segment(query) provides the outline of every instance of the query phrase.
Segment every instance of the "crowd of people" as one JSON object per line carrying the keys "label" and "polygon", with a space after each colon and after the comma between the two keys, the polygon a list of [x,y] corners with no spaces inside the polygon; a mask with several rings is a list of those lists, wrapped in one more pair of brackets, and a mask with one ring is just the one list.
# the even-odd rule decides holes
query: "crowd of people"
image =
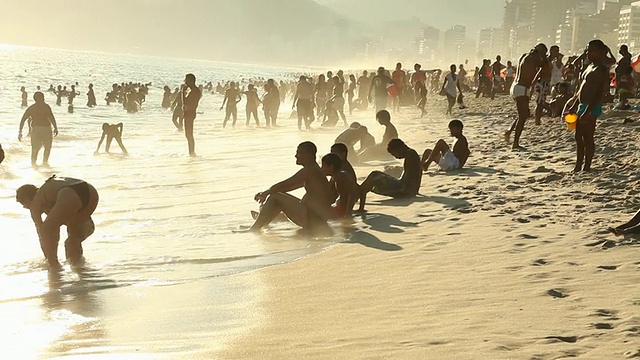
{"label": "crowd of people", "polygon": [[[322,127],[334,127],[341,120],[346,129],[338,135],[328,154],[317,163],[318,148],[310,141],[301,142],[295,151],[296,164],[303,168],[290,177],[255,195],[254,199],[261,204],[250,231],[258,231],[282,214],[299,226],[310,229],[326,225],[328,220],[352,216],[357,202],[359,211],[365,211],[367,194],[371,192],[393,198],[411,198],[418,195],[423,174],[434,162],[444,171],[453,171],[465,166],[470,154],[469,142],[463,133],[464,125],[460,120],[449,121],[449,133],[457,139],[451,146],[441,139],[420,155],[402,140],[391,120],[391,112],[401,112],[401,106],[415,106],[424,117],[427,94],[431,89],[447,99],[446,114],[452,114],[456,102],[463,110],[465,92],[493,99],[500,94],[510,93],[516,103],[517,117],[504,134],[508,143],[514,133],[512,149],[521,149],[520,141],[526,120],[531,116],[529,104],[532,97],[536,97],[534,117],[536,125],[545,114],[556,117],[574,114],[578,117],[575,133],[577,148],[575,171],[590,171],[595,150],[594,137],[596,121],[603,111],[603,104],[610,95],[611,67],[617,63],[614,77],[620,100],[620,107],[624,108],[634,87],[631,55],[625,45],[620,48],[622,58],[619,62],[602,41],[593,39],[580,56],[571,57],[565,65],[559,47],[539,44],[520,58],[514,67],[509,60],[504,66],[499,55],[493,63],[487,59],[470,77],[463,65],[452,64],[448,73],[437,70],[422,70],[421,64],[415,64],[412,72],[406,72],[399,62],[392,73],[380,66],[373,74],[365,71],[358,77],[343,72],[320,74],[296,74],[297,80],[258,79],[241,86],[234,81],[197,86],[194,74],[187,74],[183,85],[173,91],[165,85],[161,107],[171,110],[174,125],[186,133],[189,155],[195,156],[194,122],[203,92],[223,95],[221,110],[226,110],[222,127],[229,123],[235,128],[238,117],[238,104],[244,99],[246,103],[246,126],[250,125],[251,117],[261,127],[257,108],[262,104],[265,125],[275,127],[280,106],[291,95],[293,118],[298,118],[298,130],[309,130],[313,122],[319,119]],[[70,237],[65,241],[66,255],[72,261],[82,257],[82,241],[94,232],[91,216],[99,200],[98,191],[85,180],[50,177],[40,188],[27,184],[18,189],[15,199],[31,212],[44,254],[51,266],[59,266],[57,255],[60,226],[67,225]],[[48,164],[53,136],[58,134],[56,119],[42,92],[38,90],[33,96],[35,103],[27,108],[20,122],[18,139],[22,141],[24,125],[28,124],[32,147],[31,162],[35,165],[40,149],[44,147],[43,164]],[[127,111],[136,112],[144,102],[151,84],[124,83],[113,85],[106,98],[107,104],[121,103]],[[355,122],[348,125],[345,105],[350,112],[367,110],[373,104],[378,123],[386,128],[379,144],[365,126]],[[359,184],[353,164],[388,159],[403,159],[402,168],[387,167],[382,171],[373,171]],[[123,125],[105,123],[96,153],[106,139],[106,152],[115,139],[124,154],[128,153],[122,141]],[[78,93],[74,84],[69,88],[51,86],[49,90],[57,96],[57,105],[66,96],[70,107]],[[639,214],[629,222],[608,230],[617,235],[638,233]],[[96,106],[93,85],[89,85],[87,107]],[[288,193],[303,186],[306,192],[301,199]],[[22,87],[21,105],[27,106],[27,91]],[[5,156],[0,145],[0,163]]]}

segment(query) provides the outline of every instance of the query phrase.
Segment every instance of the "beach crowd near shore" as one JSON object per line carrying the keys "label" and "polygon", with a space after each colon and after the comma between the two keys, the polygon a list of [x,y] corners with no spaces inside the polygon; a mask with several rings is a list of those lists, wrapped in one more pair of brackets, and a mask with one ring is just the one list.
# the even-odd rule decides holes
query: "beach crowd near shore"
{"label": "beach crowd near shore", "polygon": [[[147,107],[161,106],[179,134],[186,136],[188,154],[196,158],[196,129],[199,103],[214,97],[222,97],[221,128],[237,128],[239,105],[244,102],[245,127],[258,129],[297,126],[300,133],[337,129],[335,142],[329,149],[319,149],[312,141],[303,141],[291,152],[301,169],[286,179],[269,179],[273,184],[253,196],[258,204],[252,226],[238,226],[237,232],[261,232],[273,222],[290,221],[303,229],[310,238],[358,220],[376,230],[370,219],[385,218],[386,226],[414,228],[412,234],[434,231],[446,238],[463,232],[487,241],[472,248],[492,254],[489,234],[498,234],[496,229],[487,229],[480,214],[499,212],[501,217],[516,214],[509,224],[497,218],[491,226],[508,226],[522,241],[507,253],[514,254],[534,246],[522,243],[543,236],[529,234],[545,230],[539,220],[546,217],[550,229],[563,215],[550,203],[571,204],[580,224],[592,226],[576,230],[560,222],[562,236],[549,238],[551,249],[535,249],[534,267],[551,265],[550,257],[561,256],[563,264],[572,262],[563,254],[548,255],[560,249],[563,236],[598,236],[588,247],[603,249],[639,244],[634,236],[640,234],[640,203],[635,198],[639,187],[636,116],[633,106],[636,90],[632,57],[625,45],[619,49],[619,60],[601,40],[591,40],[582,54],[565,58],[558,46],[535,45],[530,52],[503,65],[500,55],[468,72],[464,65],[452,64],[447,70],[424,70],[418,62],[408,72],[400,62],[390,71],[382,66],[374,71],[330,71],[325,74],[290,74],[290,79],[246,79],[198,85],[195,74],[187,74],[179,87],[164,86],[162,99],[147,99],[151,83],[133,82],[114,84],[105,97],[105,106],[120,105],[133,116]],[[400,264],[403,271],[414,272],[426,265],[406,254],[390,261],[379,253],[363,255],[354,272],[331,284],[322,276],[313,285],[291,285],[282,271],[270,270],[278,283],[273,294],[282,294],[289,285],[295,290],[291,301],[301,301],[303,295],[312,296],[323,286],[343,304],[328,318],[336,322],[337,333],[320,335],[343,355],[337,358],[413,358],[432,353],[416,340],[419,332],[434,336],[435,354],[455,354],[444,334],[435,328],[457,321],[451,328],[466,332],[463,312],[447,313],[427,324],[427,313],[400,316],[401,322],[380,330],[386,320],[378,315],[388,303],[371,297],[381,286],[365,279],[350,292],[341,287],[341,282],[357,282],[356,273],[379,280],[399,306],[415,311],[423,306],[414,290],[423,297],[427,288],[399,285],[403,280],[390,278],[365,265],[381,261],[381,270]],[[99,190],[86,179],[61,176],[52,176],[42,185],[25,184],[16,191],[16,200],[30,211],[45,259],[52,270],[62,267],[58,259],[60,228],[66,226],[69,234],[64,243],[66,257],[73,266],[84,263],[84,241],[96,231],[92,217],[100,202]],[[283,317],[262,329],[273,333],[262,340],[241,339],[225,356],[231,358],[281,358],[286,350],[304,357],[322,357],[322,348],[304,333],[278,351],[272,344],[285,342],[287,320],[296,323],[311,335],[326,322],[315,311],[306,317],[299,314],[318,302],[303,300],[297,312],[285,309],[290,301],[271,305],[271,315]],[[32,105],[26,87],[21,88],[21,105],[27,109],[19,123],[18,139],[31,138],[31,165],[37,167],[39,152],[43,149],[42,167],[48,165],[59,130],[54,112],[44,99],[47,92],[55,95],[59,107],[67,97],[67,111],[72,113],[80,84],[51,86],[45,91],[35,90]],[[640,336],[640,316],[635,315],[640,300],[635,293],[625,306],[628,317],[614,311],[596,308],[593,330],[616,329],[615,320],[625,319],[623,335],[631,340]],[[500,343],[504,349],[479,347],[480,357],[463,350],[470,358],[493,358],[496,351],[522,351],[532,358],[553,358],[560,353],[570,357],[571,349],[542,354],[534,347],[504,340],[509,335],[502,332],[488,341]],[[503,316],[495,322],[505,325],[509,318],[495,309],[506,301],[517,302],[516,291],[528,292],[525,286],[516,283],[506,300],[494,294],[480,300],[488,317]],[[459,255],[465,247],[457,241],[435,244],[433,251],[412,240],[398,238],[416,251],[437,252],[430,262],[450,261],[446,248]],[[107,154],[114,139],[126,156],[124,124],[104,123],[95,154],[99,154],[105,138]],[[391,244],[394,231],[385,231],[388,238],[353,236],[347,240],[380,250],[397,251],[403,247]],[[456,285],[436,283],[452,292],[482,293],[480,286],[510,278],[490,272],[488,281],[475,284],[465,280]],[[540,337],[538,344],[556,342],[569,346],[581,340],[581,336],[552,333]],[[357,326],[365,328],[362,340],[347,336],[348,320],[339,318],[357,313]],[[418,127],[399,126],[408,118],[420,121],[438,137],[422,138]],[[324,254],[305,260],[318,266],[348,260],[349,251],[329,261]],[[620,336],[615,341],[626,357],[640,356],[640,344],[622,345]],[[374,120],[386,130],[379,142],[362,120]],[[605,218],[595,215],[605,203],[626,215]],[[575,299],[561,286],[545,292],[552,299]],[[599,189],[595,195],[582,194],[574,183],[589,183]],[[86,92],[88,108],[99,106],[91,83]],[[370,314],[358,313],[354,303],[371,299]],[[458,271],[450,263],[442,264],[430,274]],[[475,265],[461,271],[469,277],[473,268],[484,270],[487,265],[468,260]],[[402,345],[402,330],[408,328],[413,343]],[[457,215],[451,217],[434,207],[440,202]],[[424,301],[442,310],[446,305],[444,299]],[[0,161],[12,161],[12,154],[0,148]],[[366,345],[388,348],[377,355],[369,352]],[[375,346],[377,333],[388,335],[388,341]],[[469,349],[481,340],[457,340]],[[620,265],[605,265],[597,271],[615,271]],[[620,262],[631,261],[638,268],[637,260],[625,253]],[[304,188],[305,194],[300,199],[289,192]],[[341,335],[351,340],[342,349],[338,339]],[[595,280],[584,281],[575,287],[589,288]],[[594,359],[610,350],[597,347]],[[574,349],[579,356],[595,348]],[[543,310],[529,299],[532,312]],[[528,119],[533,117],[535,126],[524,129]],[[566,133],[572,131],[573,143],[566,142]],[[465,300],[458,305],[473,308],[473,303]],[[515,313],[520,305],[504,305]],[[447,180],[431,184],[441,174]],[[496,294],[508,284],[496,284]],[[507,352],[495,358],[511,358]],[[488,329],[481,326],[475,337]],[[493,260],[504,259],[502,251]],[[366,201],[373,192],[375,202]],[[453,144],[443,138],[454,137]]]}

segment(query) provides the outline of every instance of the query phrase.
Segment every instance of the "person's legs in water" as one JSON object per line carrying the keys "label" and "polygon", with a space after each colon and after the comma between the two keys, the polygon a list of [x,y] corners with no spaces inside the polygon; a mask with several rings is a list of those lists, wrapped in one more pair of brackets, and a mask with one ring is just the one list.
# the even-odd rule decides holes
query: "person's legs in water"
{"label": "person's legs in water", "polygon": [[43,140],[44,151],[43,156],[43,165],[48,165],[49,163],[49,159],[52,147],[53,137],[53,136],[50,130],[45,136]]}
{"label": "person's legs in water", "polygon": [[526,120],[530,116],[529,103],[529,98],[525,96],[521,96],[515,99],[518,115],[517,119],[514,120],[511,126],[505,133],[505,138],[506,142],[510,142],[510,136],[513,131],[515,131],[514,141],[512,148],[516,149],[520,148],[519,142]]}
{"label": "person's legs in water", "polygon": [[67,229],[68,237],[65,242],[65,253],[66,257],[72,264],[79,265],[81,262],[83,254],[82,242],[94,233],[95,227],[93,220],[90,217],[87,221],[80,223],[72,223],[67,225]]}
{"label": "person's legs in water", "polygon": [[32,166],[35,166],[37,161],[38,154],[42,145],[42,141],[39,136],[40,135],[32,134],[31,139],[31,149],[32,147],[31,156],[31,162]]}
{"label": "person's legs in water", "polygon": [[111,135],[107,135],[106,143],[105,148],[105,152],[108,153],[109,153],[110,148],[112,141],[114,137]]}
{"label": "person's legs in water", "polygon": [[250,230],[257,231],[270,223],[276,216],[282,212],[286,215],[288,219],[297,225],[305,228],[309,226],[308,215],[308,209],[303,205],[299,199],[289,194],[283,193],[277,193],[269,196],[269,197],[261,208],[260,213],[254,224],[252,226]]}
{"label": "person's legs in water", "polygon": [[233,127],[235,128],[237,120],[237,108],[235,105],[231,110],[231,114],[233,118]]}
{"label": "person's legs in water", "polygon": [[195,142],[193,132],[193,128],[194,122],[196,115],[195,113],[185,113],[184,115],[185,135],[187,139],[188,143],[189,155],[191,156],[195,156]]}
{"label": "person's legs in water", "polygon": [[175,109],[172,115],[172,121],[174,125],[178,130],[182,131],[182,111],[178,109]]}
{"label": "person's legs in water", "polygon": [[121,137],[122,136],[119,136],[115,138],[115,139],[121,149],[123,153],[124,154],[128,154],[128,152],[127,150],[123,144]]}

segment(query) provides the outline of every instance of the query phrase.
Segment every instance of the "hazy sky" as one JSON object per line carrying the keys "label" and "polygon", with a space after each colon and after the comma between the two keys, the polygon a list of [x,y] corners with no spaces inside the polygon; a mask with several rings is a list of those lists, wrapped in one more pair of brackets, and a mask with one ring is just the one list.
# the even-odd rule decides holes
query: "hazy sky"
{"label": "hazy sky", "polygon": [[371,0],[316,0],[318,3],[329,6],[343,15],[360,21],[369,22],[384,20],[399,20],[417,17],[423,20],[426,24],[440,28],[445,29],[457,24],[466,26],[471,36],[477,33],[482,27],[501,27],[503,12],[504,0]]}
{"label": "hazy sky", "polygon": [[[382,20],[403,20],[417,17],[427,24],[444,29],[459,23],[469,28],[468,37],[476,38],[479,28],[500,26],[503,0],[205,0],[34,0],[7,2],[0,14],[0,43],[72,49],[234,61],[311,64],[332,63],[361,52],[367,39],[379,37],[375,27],[367,26]],[[416,36],[415,27],[403,29],[400,23],[397,30],[409,40]],[[344,19],[352,20],[351,26],[347,26]]]}

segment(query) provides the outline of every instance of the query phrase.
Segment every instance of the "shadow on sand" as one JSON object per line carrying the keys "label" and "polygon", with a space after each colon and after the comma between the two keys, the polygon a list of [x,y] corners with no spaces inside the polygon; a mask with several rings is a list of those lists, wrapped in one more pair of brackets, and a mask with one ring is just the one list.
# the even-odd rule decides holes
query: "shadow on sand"
{"label": "shadow on sand", "polygon": [[384,251],[399,251],[403,249],[402,247],[396,244],[384,242],[374,235],[370,233],[363,231],[357,231],[352,233],[348,240],[344,243],[359,244],[371,248]]}

